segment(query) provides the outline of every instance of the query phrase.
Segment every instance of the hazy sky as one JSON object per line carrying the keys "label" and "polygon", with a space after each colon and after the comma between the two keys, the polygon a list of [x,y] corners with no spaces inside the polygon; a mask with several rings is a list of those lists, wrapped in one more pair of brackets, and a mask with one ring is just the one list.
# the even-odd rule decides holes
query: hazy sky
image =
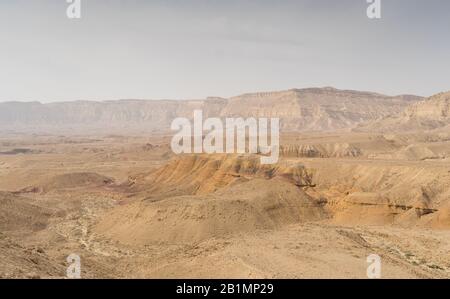
{"label": "hazy sky", "polygon": [[427,95],[450,89],[450,0],[382,0],[382,20],[371,20],[366,17],[367,0],[273,0],[269,1],[261,0],[82,0],[82,20],[69,20],[66,15],[66,0],[0,0],[0,101],[19,100],[48,102],[66,100],[104,100],[128,98],[158,99],[201,98],[208,96],[230,96],[250,92],[321,86],[374,91],[389,94],[405,93]]}

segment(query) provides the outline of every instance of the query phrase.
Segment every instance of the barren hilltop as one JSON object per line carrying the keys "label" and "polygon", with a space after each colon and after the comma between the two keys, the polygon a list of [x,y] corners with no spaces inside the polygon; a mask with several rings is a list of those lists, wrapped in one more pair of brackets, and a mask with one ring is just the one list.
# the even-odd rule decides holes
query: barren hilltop
{"label": "barren hilltop", "polygon": [[384,118],[361,126],[360,130],[373,131],[408,131],[431,130],[449,130],[450,126],[450,92],[443,92],[409,106],[402,112]]}

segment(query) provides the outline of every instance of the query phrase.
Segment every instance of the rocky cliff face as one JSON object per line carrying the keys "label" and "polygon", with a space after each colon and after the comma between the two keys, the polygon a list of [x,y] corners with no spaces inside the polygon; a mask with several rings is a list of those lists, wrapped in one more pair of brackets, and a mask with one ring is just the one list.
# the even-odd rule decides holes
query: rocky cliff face
{"label": "rocky cliff face", "polygon": [[359,148],[348,143],[330,143],[326,144],[318,144],[314,145],[302,144],[298,144],[280,145],[280,152],[281,156],[286,157],[303,158],[305,157],[310,158],[323,158],[338,157],[340,158],[357,157],[361,156],[363,153]]}
{"label": "rocky cliff face", "polygon": [[401,111],[410,104],[420,100],[420,97],[406,96],[390,97],[374,93],[333,89],[335,88],[322,88],[296,89],[281,92],[248,94],[229,99],[227,107],[221,112],[225,115],[236,115],[266,117],[280,117],[283,130],[294,131],[318,131],[351,128],[362,122],[373,120]]}
{"label": "rocky cliff face", "polygon": [[434,96],[425,101],[419,102],[412,106],[407,108],[405,112],[401,115],[408,118],[427,118],[446,121],[450,118],[450,92],[445,93],[441,93]]}
{"label": "rocky cliff face", "polygon": [[412,131],[423,130],[446,129],[450,127],[450,92],[446,92],[435,95],[423,101],[420,101],[408,107],[402,112],[395,115],[386,117],[378,121],[371,122],[368,124],[356,129],[358,130],[367,131],[379,131],[383,132],[392,131]]}
{"label": "rocky cliff face", "polygon": [[404,96],[390,97],[374,93],[342,90],[331,88],[311,88],[274,92],[246,94],[228,99],[216,98],[210,98],[203,100],[169,101],[124,100],[100,102],[82,101],[46,104],[42,104],[38,102],[28,103],[11,102],[7,103],[0,103],[0,125],[3,130],[38,130],[42,131],[57,130],[81,131],[94,129],[107,131],[120,129],[127,130],[155,131],[169,131],[172,120],[177,117],[185,117],[192,118],[194,109],[202,109],[205,117],[280,117],[282,129],[286,131],[316,131],[352,128],[363,122],[375,120],[404,110],[407,106],[422,99],[414,96]]}

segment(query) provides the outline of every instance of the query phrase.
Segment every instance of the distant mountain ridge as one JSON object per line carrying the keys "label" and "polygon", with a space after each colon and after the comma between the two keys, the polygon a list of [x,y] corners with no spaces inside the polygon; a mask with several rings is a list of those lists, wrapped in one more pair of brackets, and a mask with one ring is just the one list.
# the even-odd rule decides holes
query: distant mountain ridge
{"label": "distant mountain ridge", "polygon": [[340,90],[330,87],[318,88],[294,89],[283,91],[251,93],[225,99],[216,97],[203,100],[123,100],[99,102],[91,101],[80,101],[43,104],[36,102],[25,103],[17,102],[0,103],[0,130],[21,131],[57,131],[82,132],[86,130],[113,131],[121,130],[154,131],[169,131],[172,120],[177,117],[183,117],[192,118],[194,109],[202,109],[205,117],[280,117],[282,130],[287,131],[320,131],[352,128],[363,122],[372,121],[403,111],[406,107],[424,99],[418,96],[404,95],[391,97],[377,93],[347,90]]}
{"label": "distant mountain ridge", "polygon": [[450,128],[450,91],[437,94],[425,100],[413,104],[397,114],[386,117],[380,120],[374,121],[357,128],[356,130],[385,132],[392,131],[410,131],[444,129]]}

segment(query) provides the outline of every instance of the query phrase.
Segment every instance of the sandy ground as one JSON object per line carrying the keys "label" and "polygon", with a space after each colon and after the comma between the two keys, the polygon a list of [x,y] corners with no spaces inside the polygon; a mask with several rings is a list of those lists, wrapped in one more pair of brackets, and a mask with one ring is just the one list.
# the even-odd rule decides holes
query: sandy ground
{"label": "sandy ground", "polygon": [[[254,164],[250,158],[173,157],[167,144],[167,138],[121,137],[4,136],[0,140],[0,232],[0,277],[65,277],[68,254],[75,253],[81,257],[82,278],[151,278],[366,278],[367,256],[375,253],[382,258],[382,278],[450,278],[450,224],[449,201],[450,161],[446,155],[450,146],[443,140],[424,144],[441,158],[422,159],[423,151],[407,151],[411,144],[423,148],[423,141],[397,137],[393,141],[380,142],[380,137],[367,134],[285,136],[284,144],[310,144],[323,151],[323,157],[300,156],[299,151],[287,150],[277,169],[266,169]],[[349,152],[346,143],[361,150],[357,156],[342,155]]]}

